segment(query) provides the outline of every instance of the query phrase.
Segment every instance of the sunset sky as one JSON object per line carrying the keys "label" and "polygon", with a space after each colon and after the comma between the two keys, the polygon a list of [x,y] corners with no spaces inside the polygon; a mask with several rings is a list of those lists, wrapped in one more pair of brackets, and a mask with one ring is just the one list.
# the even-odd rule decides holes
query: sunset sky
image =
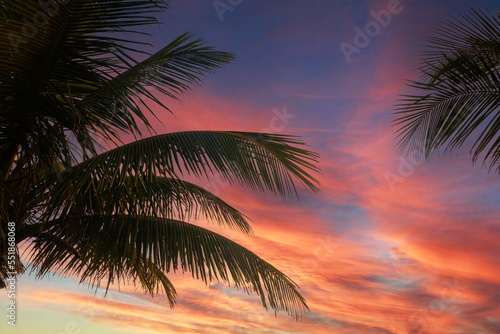
{"label": "sunset sky", "polygon": [[[157,133],[191,130],[225,130],[284,133],[301,136],[310,149],[320,154],[320,192],[316,194],[300,189],[300,200],[253,192],[238,186],[228,186],[222,179],[201,180],[197,183],[214,192],[253,220],[254,235],[249,236],[199,222],[247,247],[282,271],[299,284],[311,310],[300,322],[282,312],[277,317],[263,309],[258,296],[240,291],[221,283],[209,286],[192,279],[190,273],[169,276],[178,292],[178,304],[171,310],[165,295],[152,298],[131,286],[111,289],[104,299],[101,289],[96,294],[73,278],[52,277],[38,281],[25,274],[18,282],[18,321],[16,329],[7,325],[5,318],[0,323],[0,333],[92,334],[109,333],[254,333],[278,334],[301,333],[378,334],[422,333],[435,334],[500,334],[500,177],[471,162],[467,149],[436,155],[424,163],[407,161],[399,157],[391,119],[398,94],[409,93],[405,80],[418,79],[417,62],[425,37],[432,34],[443,20],[471,8],[499,7],[500,1],[464,0],[401,0],[396,13],[364,47],[346,57],[341,48],[342,42],[354,46],[356,31],[375,19],[371,12],[379,12],[393,6],[394,0],[310,0],[220,0],[223,4],[232,3],[231,10],[217,13],[212,0],[173,0],[169,10],[159,16],[164,25],[149,29],[153,36],[147,39],[157,50],[184,32],[191,32],[219,50],[233,52],[237,57],[231,64],[209,76],[180,103],[164,99],[176,116],[160,110],[158,115],[164,125],[154,122]],[[0,305],[7,305],[7,295],[0,293]]]}

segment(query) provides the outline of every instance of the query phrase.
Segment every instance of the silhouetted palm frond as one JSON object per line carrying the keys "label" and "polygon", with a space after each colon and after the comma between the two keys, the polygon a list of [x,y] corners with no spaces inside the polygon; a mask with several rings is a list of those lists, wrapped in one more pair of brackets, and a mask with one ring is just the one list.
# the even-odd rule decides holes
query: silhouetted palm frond
{"label": "silhouetted palm frond", "polygon": [[492,168],[499,168],[500,137],[500,19],[498,10],[484,11],[472,9],[470,14],[462,14],[460,18],[446,21],[444,26],[429,41],[428,49],[423,53],[420,81],[411,82],[410,86],[416,89],[419,95],[406,95],[399,102],[395,123],[399,126],[398,132],[401,148],[421,152],[427,157],[442,146],[447,150],[461,147],[468,140],[472,141],[471,153],[474,162],[481,157]]}

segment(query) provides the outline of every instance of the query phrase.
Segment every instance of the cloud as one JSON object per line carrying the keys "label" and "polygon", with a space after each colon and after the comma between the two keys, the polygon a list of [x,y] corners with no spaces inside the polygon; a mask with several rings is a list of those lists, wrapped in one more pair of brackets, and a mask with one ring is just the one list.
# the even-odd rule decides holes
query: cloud
{"label": "cloud", "polygon": [[[382,8],[386,1],[376,0],[357,5],[343,1],[337,12],[319,17],[321,11],[312,7],[302,8],[273,4],[265,11],[257,5],[245,2],[230,14],[245,17],[244,10],[268,21],[269,35],[263,30],[249,31],[246,39],[240,36],[240,51],[249,51],[241,61],[215,79],[216,83],[206,89],[197,89],[180,104],[167,101],[176,116],[163,111],[157,114],[163,125],[153,123],[158,133],[189,130],[260,131],[270,127],[274,108],[286,108],[297,115],[281,132],[301,135],[310,148],[320,153],[321,192],[315,195],[300,189],[300,201],[251,192],[240,186],[218,186],[219,195],[252,219],[255,235],[248,236],[201,221],[196,223],[222,234],[243,245],[274,265],[299,284],[312,312],[300,322],[282,313],[277,317],[263,309],[258,296],[239,291],[215,281],[208,287],[187,275],[170,275],[179,294],[177,307],[171,311],[164,296],[149,297],[129,286],[112,287],[111,298],[95,298],[84,290],[48,284],[41,290],[35,285],[21,294],[24,303],[40,310],[50,305],[58,312],[86,317],[91,321],[123,329],[146,330],[152,333],[362,333],[482,333],[493,334],[500,330],[500,259],[500,233],[498,201],[500,182],[497,175],[488,175],[484,169],[472,167],[467,155],[441,155],[417,165],[398,155],[393,129],[389,124],[395,98],[403,89],[403,78],[411,78],[415,58],[409,58],[421,37],[432,28],[422,27],[436,21],[451,4],[441,5],[433,12],[434,2],[410,3],[404,11],[352,65],[339,62],[338,42],[353,35],[352,27],[365,22],[370,9]],[[213,11],[210,25],[216,32],[222,30]],[[297,39],[302,41],[311,35],[308,43],[286,46]],[[241,33],[250,26],[228,26]],[[224,29],[217,38],[221,40],[230,34]],[[253,50],[266,50],[266,55],[249,53]],[[398,177],[395,181],[388,181],[387,174]],[[417,23],[422,30],[414,37]],[[199,180],[200,186],[208,185],[207,180]],[[256,57],[250,64],[244,59]]]}

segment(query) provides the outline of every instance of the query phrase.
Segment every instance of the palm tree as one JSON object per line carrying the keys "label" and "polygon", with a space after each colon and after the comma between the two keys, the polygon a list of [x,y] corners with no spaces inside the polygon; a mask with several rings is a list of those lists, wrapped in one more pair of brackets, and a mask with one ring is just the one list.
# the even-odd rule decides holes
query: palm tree
{"label": "palm tree", "polygon": [[[80,280],[95,288],[123,282],[133,282],[152,295],[165,292],[173,307],[176,291],[167,277],[169,272],[190,271],[193,277],[208,283],[220,280],[259,294],[264,306],[298,316],[308,308],[295,283],[283,273],[247,249],[218,234],[191,222],[198,217],[251,234],[251,228],[245,216],[209,191],[186,180],[188,176],[211,178],[214,173],[258,191],[270,191],[284,196],[296,194],[296,181],[316,192],[317,181],[310,173],[316,171],[317,155],[299,146],[303,144],[292,136],[241,132],[204,131],[171,133],[142,137],[141,126],[152,132],[147,113],[155,115],[154,110],[168,110],[159,96],[178,99],[205,75],[233,59],[231,54],[217,51],[186,33],[155,53],[149,54],[138,27],[158,23],[153,15],[166,9],[166,2],[159,0],[61,0],[44,3],[32,0],[7,0],[1,2],[0,54],[0,204],[1,231],[0,282],[31,267],[39,278],[52,273],[79,275]],[[132,133],[139,140],[121,146],[120,133]],[[99,143],[103,139],[115,147],[107,151]],[[15,240],[9,237],[11,222],[15,223]],[[27,264],[26,269],[20,259],[21,255]]]}
{"label": "palm tree", "polygon": [[401,148],[422,153],[427,157],[440,147],[448,150],[470,145],[470,151],[474,163],[480,158],[491,169],[500,170],[500,75],[499,71],[500,61],[500,11],[496,10],[485,11],[472,9],[469,14],[462,13],[460,18],[447,20],[434,37],[428,40],[429,44],[421,59],[421,78],[409,84],[419,93],[404,96],[399,102],[396,122],[400,127],[398,131]]}

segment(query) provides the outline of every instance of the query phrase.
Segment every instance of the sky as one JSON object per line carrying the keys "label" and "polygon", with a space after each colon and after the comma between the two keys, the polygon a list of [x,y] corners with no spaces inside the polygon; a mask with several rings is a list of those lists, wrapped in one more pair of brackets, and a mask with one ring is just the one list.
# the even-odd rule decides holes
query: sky
{"label": "sky", "polygon": [[[152,36],[147,39],[157,50],[182,33],[191,32],[219,50],[233,52],[237,57],[231,64],[209,76],[180,102],[165,100],[175,115],[158,110],[161,123],[153,123],[157,133],[191,130],[227,130],[283,133],[297,135],[314,151],[320,153],[320,193],[300,190],[300,200],[277,197],[226,184],[222,179],[200,180],[199,184],[214,192],[253,220],[254,235],[247,236],[212,225],[205,226],[240,243],[277,267],[298,283],[311,311],[300,322],[282,312],[276,316],[262,307],[258,296],[234,289],[222,283],[205,284],[191,278],[189,273],[169,276],[178,292],[177,306],[170,310],[166,296],[151,297],[130,286],[113,287],[104,298],[104,291],[90,290],[73,277],[55,276],[38,281],[25,274],[17,283],[18,321],[14,329],[4,319],[0,324],[1,333],[81,334],[86,333],[255,333],[421,334],[500,334],[500,178],[479,165],[472,165],[467,149],[439,155],[425,161],[410,160],[399,155],[393,127],[390,123],[398,95],[409,92],[406,81],[418,78],[417,63],[425,38],[434,33],[443,20],[471,8],[499,7],[500,1],[363,0],[347,1],[255,0],[187,1],[173,0],[169,10],[159,15],[163,25],[151,29]],[[368,25],[374,29],[368,41],[355,38]],[[382,25],[374,25],[376,13],[392,10],[390,18],[381,16]],[[0,304],[7,306],[7,295],[0,294]]]}

